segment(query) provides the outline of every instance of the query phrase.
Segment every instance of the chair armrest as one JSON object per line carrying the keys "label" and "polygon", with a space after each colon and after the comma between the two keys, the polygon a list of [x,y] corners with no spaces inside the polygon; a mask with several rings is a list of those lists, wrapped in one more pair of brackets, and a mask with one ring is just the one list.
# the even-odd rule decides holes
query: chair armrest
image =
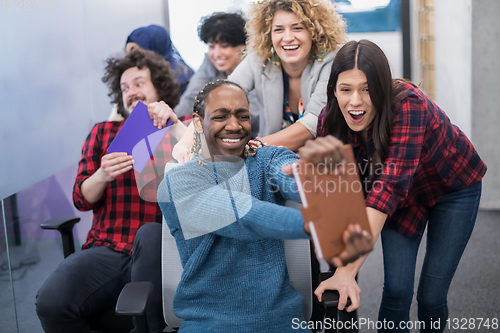
{"label": "chair armrest", "polygon": [[138,333],[149,333],[146,315],[146,309],[149,296],[153,289],[153,283],[149,281],[142,281],[140,282],[131,282],[125,285],[120,294],[115,309],[115,314],[123,316],[134,316],[135,322],[135,328]]}
{"label": "chair armrest", "polygon": [[68,257],[70,254],[75,252],[75,247],[74,243],[73,230],[74,225],[80,221],[80,217],[59,217],[48,220],[40,225],[42,229],[49,230],[58,230],[62,237],[63,248],[64,258]]}
{"label": "chair armrest", "polygon": [[[322,296],[322,300],[321,303],[326,307],[338,307],[339,299],[339,292],[336,290],[325,290],[325,291]],[[324,272],[320,273],[320,281],[323,281],[333,276],[333,271],[328,271],[330,272]],[[346,303],[346,307],[350,306],[351,302],[350,298],[348,298]]]}
{"label": "chair armrest", "polygon": [[[326,307],[338,307],[339,299],[339,292],[336,290],[327,290],[323,293],[322,297],[322,301],[321,303]],[[346,303],[346,307],[350,306],[351,302],[350,298],[348,298]]]}
{"label": "chair armrest", "polygon": [[56,230],[61,231],[61,230],[65,231],[73,228],[74,224],[78,223],[81,219],[78,217],[57,217],[46,221],[40,225],[42,229],[49,230]]}
{"label": "chair armrest", "polygon": [[148,300],[153,288],[153,283],[149,281],[143,281],[139,282],[131,282],[125,285],[120,294],[116,305],[115,312],[117,315],[134,316],[140,316],[144,315]]}

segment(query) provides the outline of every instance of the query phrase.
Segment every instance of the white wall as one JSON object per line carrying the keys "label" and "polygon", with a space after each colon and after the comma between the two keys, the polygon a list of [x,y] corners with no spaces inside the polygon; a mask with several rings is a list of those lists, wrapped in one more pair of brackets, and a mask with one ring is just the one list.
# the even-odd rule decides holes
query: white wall
{"label": "white wall", "polygon": [[471,12],[472,0],[436,0],[435,5],[435,102],[445,111],[452,121],[469,136],[471,135],[471,89],[472,67],[472,42],[471,38],[472,20]]}
{"label": "white wall", "polygon": [[436,94],[436,102],[447,114],[454,124],[458,125],[468,136],[481,157],[489,167],[483,182],[483,189],[480,207],[484,209],[500,209],[500,152],[497,141],[500,118],[499,108],[500,102],[500,91],[498,87],[498,78],[500,74],[500,63],[497,58],[500,51],[500,23],[497,16],[500,11],[500,0],[440,0],[435,2],[435,26],[436,44],[435,48]]}
{"label": "white wall", "polygon": [[419,20],[418,0],[410,0],[410,22],[411,56],[411,72],[412,70],[411,80],[418,85],[421,80],[420,68],[419,57],[419,23],[418,18]]}
{"label": "white wall", "polygon": [[105,1],[93,0],[53,1],[45,0],[44,4],[52,3],[51,10],[24,6],[11,8],[7,1],[5,11],[0,3],[0,44],[2,48],[0,59],[0,198],[6,197],[76,163],[80,157],[82,144],[92,125],[107,118],[111,107],[107,88],[101,81],[104,71],[105,59],[122,51],[128,34],[136,28],[151,24],[163,24],[163,0],[109,0]]}
{"label": "white wall", "polygon": [[365,33],[352,33],[348,34],[348,39],[358,41],[362,39],[367,39],[377,44],[383,51],[388,59],[391,68],[392,76],[395,78],[403,78],[402,34],[403,33],[399,32],[387,32]]}
{"label": "white wall", "polygon": [[498,142],[498,129],[500,122],[500,90],[499,86],[500,66],[499,56],[500,52],[500,22],[498,18],[500,11],[500,0],[472,0],[472,68],[471,91],[472,98],[471,105],[472,112],[470,121],[472,125],[472,140],[478,152],[488,166],[488,170],[484,179],[481,207],[487,209],[500,209],[500,150]]}

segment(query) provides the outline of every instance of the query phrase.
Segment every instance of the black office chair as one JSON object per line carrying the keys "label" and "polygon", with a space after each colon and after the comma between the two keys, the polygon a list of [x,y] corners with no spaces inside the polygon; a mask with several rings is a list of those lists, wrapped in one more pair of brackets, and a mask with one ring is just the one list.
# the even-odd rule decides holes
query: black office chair
{"label": "black office chair", "polygon": [[[111,333],[129,333],[133,328],[132,318],[135,318],[137,328],[142,332],[147,332],[147,327],[145,313],[148,297],[151,292],[153,287],[151,282],[136,282],[128,284],[123,288],[118,300],[116,307],[111,307],[105,311],[97,315],[86,318],[86,321],[94,332]],[[61,217],[51,219],[41,224],[41,228],[47,230],[55,230],[59,231],[62,237],[64,258],[75,252],[75,248],[73,232],[74,225],[80,221],[80,217]]]}
{"label": "black office chair", "polygon": [[[139,333],[148,333],[145,312],[149,295],[153,289],[152,282],[130,282],[122,289],[115,308],[110,308],[100,314],[85,319],[94,332],[111,333],[128,333],[133,327],[132,318],[134,318]],[[163,230],[162,256],[163,284],[162,288],[165,320],[170,327],[178,327],[180,320],[173,314],[172,300],[182,272],[179,255],[173,238],[168,230]],[[73,226],[81,220],[77,217],[60,217],[51,219],[41,224],[41,228],[47,230],[58,230],[62,236],[63,250],[65,258],[75,251],[73,232]],[[344,315],[342,319],[337,309],[339,298],[339,293],[333,289],[323,293],[322,303],[325,308],[325,317],[337,321],[351,317],[357,319],[356,312],[349,314],[343,310]],[[304,307],[305,318],[311,317],[312,305],[311,280],[307,281],[291,282],[302,293],[307,295]],[[310,258],[309,252],[302,254],[296,250],[288,250],[287,261],[298,256],[302,259]],[[289,268],[291,279],[296,279],[297,271],[300,276],[301,267],[293,269],[289,263]],[[330,277],[333,273],[321,273],[320,279],[324,280]],[[336,332],[338,330],[325,330],[325,333]],[[307,246],[302,245],[302,251],[307,251]],[[298,278],[304,280],[304,274]],[[310,267],[310,262],[303,267]],[[346,305],[350,306],[350,299]],[[287,241],[289,244],[296,241]],[[355,333],[355,330],[350,330],[351,333]]]}
{"label": "black office chair", "polygon": [[[313,306],[312,281],[311,254],[310,241],[305,239],[298,239],[294,240],[285,240],[285,253],[288,272],[292,286],[302,294],[304,299],[303,310],[304,318],[310,319],[313,311]],[[176,316],[173,309],[173,298],[182,275],[183,270],[175,240],[163,220],[162,237],[162,293],[164,318],[169,327],[179,327],[181,319]],[[336,321],[346,319],[347,312],[343,311],[344,316],[339,316],[340,312],[337,310],[339,299],[339,293],[335,290],[328,290],[323,294],[322,303],[325,308],[326,317],[332,321]],[[319,277],[325,279],[331,276],[331,273]],[[327,330],[324,332],[337,332],[334,330]],[[347,304],[350,305],[350,299]],[[147,331],[143,331],[142,333],[147,333]]]}

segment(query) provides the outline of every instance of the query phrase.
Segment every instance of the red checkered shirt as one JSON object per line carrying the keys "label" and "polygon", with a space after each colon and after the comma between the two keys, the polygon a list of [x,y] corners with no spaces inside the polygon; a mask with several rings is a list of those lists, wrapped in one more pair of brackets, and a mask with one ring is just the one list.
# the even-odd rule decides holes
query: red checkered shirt
{"label": "red checkered shirt", "polygon": [[120,175],[113,182],[108,182],[102,198],[97,202],[93,204],[84,199],[81,190],[81,184],[99,169],[101,161],[101,157],[105,155],[109,146],[125,122],[103,122],[95,125],[84,143],[73,192],[73,199],[75,207],[79,210],[84,211],[93,210],[93,222],[85,244],[81,247],[85,249],[94,246],[107,246],[117,251],[131,254],[135,236],[140,226],[149,222],[161,222],[162,214],[156,199],[156,190],[163,177],[164,166],[171,158],[172,147],[176,142],[168,133],[158,147],[141,174],[136,171],[132,170]]}
{"label": "red checkered shirt", "polygon": [[[444,194],[463,189],[480,181],[486,172],[486,165],[481,159],[465,134],[455,126],[441,109],[419,90],[406,83],[404,87],[405,92],[395,105],[394,114],[395,115],[388,155],[385,161],[383,170],[372,190],[366,194],[366,206],[388,214],[386,226],[396,229],[399,233],[411,239],[417,238],[425,229],[429,208],[434,206]],[[375,152],[371,128],[368,132],[366,145],[362,145],[355,132],[348,129],[348,143],[352,145],[358,166],[365,171],[366,159]],[[323,109],[318,118],[318,136],[325,136],[326,132],[322,125],[327,112]]]}

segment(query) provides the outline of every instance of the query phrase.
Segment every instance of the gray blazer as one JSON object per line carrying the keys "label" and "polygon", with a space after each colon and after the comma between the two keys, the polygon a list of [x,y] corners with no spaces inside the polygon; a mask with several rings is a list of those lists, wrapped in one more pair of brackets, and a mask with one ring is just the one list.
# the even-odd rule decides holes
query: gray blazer
{"label": "gray blazer", "polygon": [[[255,90],[259,101],[263,107],[260,108],[260,126],[259,135],[264,136],[275,133],[281,130],[283,114],[283,104],[284,94],[282,69],[270,63],[264,62],[254,53],[250,53],[245,58],[237,67],[229,77],[228,79],[237,83],[247,92]],[[316,60],[307,65],[301,77],[301,96],[305,111],[303,117],[297,121],[301,123],[315,136],[318,116],[320,112],[327,102],[327,86],[333,61],[336,51],[327,54],[322,63]]]}

